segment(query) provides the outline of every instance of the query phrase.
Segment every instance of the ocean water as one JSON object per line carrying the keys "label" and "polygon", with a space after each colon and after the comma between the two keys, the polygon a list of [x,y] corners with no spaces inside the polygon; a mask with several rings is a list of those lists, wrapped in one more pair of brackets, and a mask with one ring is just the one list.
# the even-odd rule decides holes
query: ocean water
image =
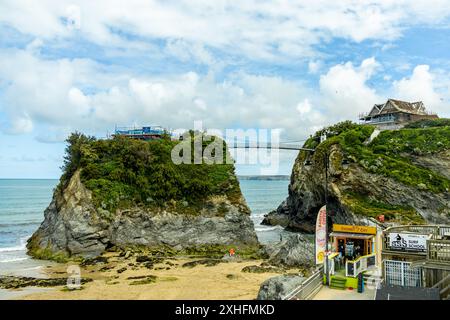
{"label": "ocean water", "polygon": [[[54,188],[59,180],[0,180],[0,274],[16,274],[25,273],[29,275],[34,270],[38,270],[43,265],[49,265],[49,263],[30,259],[26,254],[26,241],[39,226],[44,217],[44,211],[50,202]],[[280,240],[280,234],[288,233],[278,226],[266,226],[260,225],[264,215],[275,208],[286,198],[289,181],[245,180],[240,181],[241,189],[252,212],[251,217],[255,225],[256,232],[261,243],[267,243]]]}
{"label": "ocean water", "polygon": [[26,254],[26,241],[39,226],[43,219],[43,212],[50,202],[52,197],[53,189],[59,180],[0,180],[0,274],[20,274],[24,273],[28,275],[33,274],[35,270],[38,277],[38,271],[43,262],[30,259]]}
{"label": "ocean water", "polygon": [[241,190],[251,210],[251,215],[259,241],[264,244],[280,241],[280,236],[283,237],[287,235],[292,233],[285,230],[279,226],[266,226],[261,224],[265,214],[277,208],[282,201],[288,196],[288,190],[289,180],[241,180],[240,182]]}

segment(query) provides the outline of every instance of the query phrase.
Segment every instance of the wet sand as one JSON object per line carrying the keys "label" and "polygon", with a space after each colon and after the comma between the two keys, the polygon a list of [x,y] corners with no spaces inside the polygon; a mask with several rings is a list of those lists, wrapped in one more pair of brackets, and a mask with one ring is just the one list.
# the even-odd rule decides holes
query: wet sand
{"label": "wet sand", "polygon": [[[136,263],[134,258],[125,259],[110,255],[108,264],[100,264],[81,268],[81,276],[94,280],[83,285],[82,289],[69,291],[64,287],[56,287],[49,290],[45,289],[18,295],[16,290],[11,291],[10,299],[35,299],[39,300],[52,299],[105,299],[109,300],[122,299],[142,300],[151,299],[171,300],[184,299],[194,300],[201,299],[218,299],[222,300],[245,299],[256,299],[261,283],[271,277],[281,274],[273,272],[267,273],[248,273],[240,271],[246,266],[259,265],[263,260],[255,260],[223,262],[213,266],[199,265],[190,268],[181,266],[187,262],[200,260],[203,258],[174,258],[166,259],[161,263],[155,264],[153,269],[148,269],[142,264]],[[43,268],[49,277],[67,277],[67,265],[59,264],[60,265]],[[131,284],[135,282],[144,282],[147,276],[156,276],[155,283]],[[106,271],[99,271],[105,267],[113,268]],[[121,273],[117,272],[124,267],[128,268]],[[288,270],[293,273],[299,270]],[[129,266],[130,262],[135,266]]]}

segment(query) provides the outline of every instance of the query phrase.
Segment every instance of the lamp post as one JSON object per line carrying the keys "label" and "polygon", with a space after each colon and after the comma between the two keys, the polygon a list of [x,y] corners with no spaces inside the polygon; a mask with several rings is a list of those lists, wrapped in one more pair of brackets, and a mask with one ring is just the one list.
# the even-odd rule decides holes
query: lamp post
{"label": "lamp post", "polygon": [[[325,188],[324,192],[325,198],[326,218],[325,221],[325,240],[326,238],[325,247],[325,252],[326,280],[326,284],[329,285],[329,270],[328,249],[328,242],[329,238],[328,231],[328,214],[329,216],[328,209],[328,178],[329,158],[329,154],[327,150],[324,155],[325,177]],[[330,218],[331,220],[331,216],[330,214]]]}
{"label": "lamp post", "polygon": [[[329,284],[329,271],[328,250],[329,235],[328,230],[328,216],[330,216],[330,221],[332,218],[332,216],[328,210],[328,179],[329,161],[330,153],[327,149],[324,153],[324,159],[323,159],[325,174],[325,186],[324,190],[325,204],[326,211],[325,228],[325,237],[326,241],[325,248],[325,266],[326,284]],[[342,164],[344,168],[349,164],[348,160],[344,157]],[[309,166],[312,164],[310,160],[306,159],[304,165]],[[312,154],[317,150],[311,150]]]}

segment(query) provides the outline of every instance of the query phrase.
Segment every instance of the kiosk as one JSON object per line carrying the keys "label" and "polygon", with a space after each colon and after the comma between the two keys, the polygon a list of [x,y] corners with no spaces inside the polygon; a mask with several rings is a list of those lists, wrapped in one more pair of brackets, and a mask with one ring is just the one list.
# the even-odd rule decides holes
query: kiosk
{"label": "kiosk", "polygon": [[330,267],[325,270],[329,270],[331,279],[330,284],[330,288],[342,289],[349,287],[358,288],[358,275],[366,271],[370,268],[376,265],[376,243],[377,228],[370,226],[349,225],[333,224],[332,232],[330,235],[332,246],[332,253],[328,255],[330,262]]}
{"label": "kiosk", "polygon": [[354,260],[362,256],[370,255],[375,252],[375,239],[377,232],[376,227],[368,226],[333,224],[333,231],[330,235],[332,239],[333,248],[335,252],[340,253],[344,260]]}

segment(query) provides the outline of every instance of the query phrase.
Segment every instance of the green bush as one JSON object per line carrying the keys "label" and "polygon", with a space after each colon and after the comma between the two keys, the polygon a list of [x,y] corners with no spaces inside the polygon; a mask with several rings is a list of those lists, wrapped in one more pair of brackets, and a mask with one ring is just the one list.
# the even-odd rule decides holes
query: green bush
{"label": "green bush", "polygon": [[[68,138],[63,173],[59,188],[63,190],[76,170],[81,169],[81,179],[87,188],[92,191],[94,201],[97,206],[110,211],[132,205],[153,206],[164,206],[170,203],[187,202],[192,206],[203,203],[209,196],[219,194],[229,196],[230,200],[237,200],[236,195],[241,194],[239,184],[235,177],[234,164],[217,164],[209,165],[203,162],[199,164],[174,164],[171,159],[171,150],[180,142],[172,141],[168,137],[158,140],[146,141],[134,140],[120,136],[107,140],[98,140],[75,132]],[[194,139],[199,138],[201,134],[190,132],[192,151]],[[202,146],[203,150],[215,140],[203,142]],[[228,151],[224,142],[223,153],[225,158]]]}

